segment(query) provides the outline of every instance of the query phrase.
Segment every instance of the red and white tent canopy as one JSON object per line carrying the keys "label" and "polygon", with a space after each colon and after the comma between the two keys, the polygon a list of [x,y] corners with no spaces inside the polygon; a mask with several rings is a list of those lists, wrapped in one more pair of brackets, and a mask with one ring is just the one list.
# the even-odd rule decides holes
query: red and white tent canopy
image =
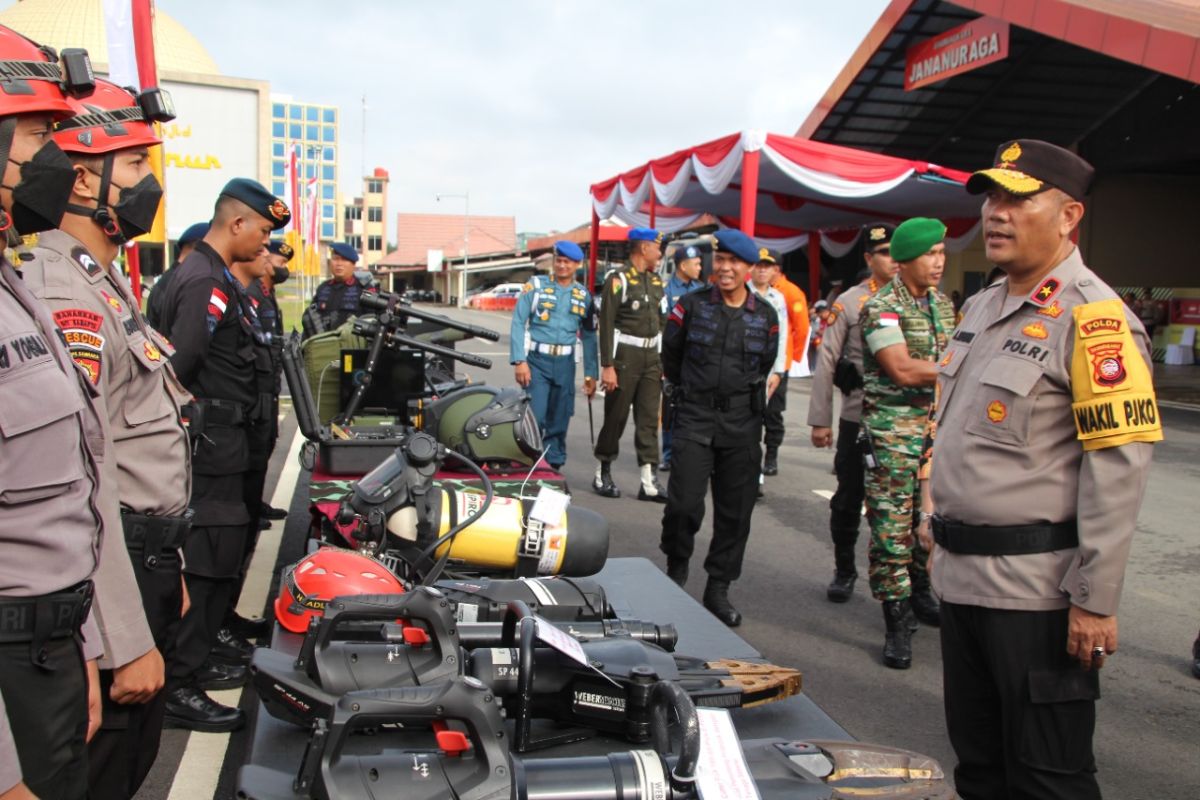
{"label": "red and white tent canopy", "polygon": [[836,257],[852,249],[862,225],[877,221],[898,222],[913,216],[938,217],[948,225],[948,250],[963,249],[978,230],[981,199],[968,195],[963,187],[969,174],[925,162],[902,159],[840,146],[752,130],[731,135],[656,159],[590,187],[596,219],[614,217],[632,225],[653,226],[668,233],[683,229],[705,213],[714,214],[723,226],[742,228],[760,244],[787,252],[806,245],[810,232],[820,232],[821,247]]}

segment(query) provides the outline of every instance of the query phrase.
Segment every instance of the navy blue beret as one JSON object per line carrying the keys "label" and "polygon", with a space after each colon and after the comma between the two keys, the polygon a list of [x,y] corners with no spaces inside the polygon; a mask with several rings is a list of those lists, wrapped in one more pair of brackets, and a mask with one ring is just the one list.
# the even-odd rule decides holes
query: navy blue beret
{"label": "navy blue beret", "polygon": [[726,252],[749,264],[757,263],[759,259],[759,248],[751,238],[739,230],[733,229],[721,229],[714,234],[715,245],[714,252]]}
{"label": "navy blue beret", "polygon": [[278,230],[286,225],[291,217],[291,213],[285,203],[270,193],[266,188],[256,181],[244,178],[237,178],[228,182],[222,190],[220,194],[241,201],[272,224],[272,230]]}
{"label": "navy blue beret", "polygon": [[349,244],[338,242],[330,244],[331,253],[341,257],[353,263],[357,263],[359,259],[359,254]]}
{"label": "navy blue beret", "polygon": [[555,241],[554,249],[556,254],[565,257],[571,261],[580,262],[583,260],[584,256],[582,249],[576,244],[570,241],[564,240]]}
{"label": "navy blue beret", "polygon": [[269,240],[268,249],[270,253],[283,256],[289,262],[294,254],[294,248],[285,241],[278,239]]}
{"label": "navy blue beret", "polygon": [[629,241],[645,241],[661,243],[662,239],[662,234],[653,228],[637,227],[629,230],[627,237]]}
{"label": "navy blue beret", "polygon": [[701,251],[696,245],[689,245],[675,251],[674,255],[674,259],[676,263],[701,257]]}
{"label": "navy blue beret", "polygon": [[181,247],[185,245],[197,242],[203,239],[210,229],[210,222],[201,222],[189,226],[178,239],[178,245]]}

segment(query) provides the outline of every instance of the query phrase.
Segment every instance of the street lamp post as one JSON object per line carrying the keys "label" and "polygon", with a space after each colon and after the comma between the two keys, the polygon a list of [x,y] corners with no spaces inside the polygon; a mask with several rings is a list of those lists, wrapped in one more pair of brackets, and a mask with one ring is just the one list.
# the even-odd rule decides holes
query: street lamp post
{"label": "street lamp post", "polygon": [[[460,288],[458,294],[458,308],[466,307],[466,282],[469,263],[469,190],[461,194],[438,194],[434,196],[439,203],[444,198],[455,198],[464,200],[464,232],[463,263],[460,275]],[[450,295],[450,280],[448,274],[447,281],[447,295]]]}

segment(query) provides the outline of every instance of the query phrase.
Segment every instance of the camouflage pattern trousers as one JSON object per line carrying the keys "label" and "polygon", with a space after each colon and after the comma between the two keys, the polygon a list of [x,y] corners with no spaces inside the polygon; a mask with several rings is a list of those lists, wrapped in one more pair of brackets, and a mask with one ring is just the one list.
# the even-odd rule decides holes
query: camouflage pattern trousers
{"label": "camouflage pattern trousers", "polygon": [[868,523],[871,531],[871,539],[868,552],[870,589],[874,598],[881,601],[901,600],[910,597],[914,585],[921,588],[929,585],[929,579],[925,567],[927,553],[918,543],[914,528],[920,506],[920,491],[917,477],[919,458],[876,446],[876,454],[879,467],[866,470],[866,502]]}

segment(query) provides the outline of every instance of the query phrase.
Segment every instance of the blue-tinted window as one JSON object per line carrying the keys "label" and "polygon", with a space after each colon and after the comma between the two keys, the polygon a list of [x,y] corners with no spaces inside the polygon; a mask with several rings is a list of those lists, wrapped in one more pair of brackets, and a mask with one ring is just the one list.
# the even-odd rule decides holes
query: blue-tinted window
{"label": "blue-tinted window", "polygon": [[319,109],[313,105],[306,108],[306,121],[315,122],[319,121]]}
{"label": "blue-tinted window", "polygon": [[311,124],[305,126],[306,131],[305,138],[309,140],[317,140],[319,137],[319,126]]}
{"label": "blue-tinted window", "polygon": [[[335,196],[334,187],[333,183],[323,183],[321,187],[322,198],[326,200],[333,200]],[[328,209],[333,207],[327,206]]]}
{"label": "blue-tinted window", "polygon": [[272,186],[272,191],[276,196],[281,197],[285,194],[285,185],[283,181],[273,181]]}
{"label": "blue-tinted window", "polygon": [[281,138],[285,136],[285,123],[281,122],[272,122],[272,136]]}
{"label": "blue-tinted window", "polygon": [[334,205],[327,203],[322,205],[322,219],[333,219],[335,215]]}
{"label": "blue-tinted window", "polygon": [[334,223],[326,222],[321,225],[321,239],[331,240],[334,236]]}
{"label": "blue-tinted window", "polygon": [[289,134],[290,138],[297,140],[302,138],[302,125],[298,123],[289,123]]}
{"label": "blue-tinted window", "polygon": [[275,119],[284,119],[286,115],[285,105],[281,103],[275,103],[272,107],[272,117]]}
{"label": "blue-tinted window", "polygon": [[332,162],[336,160],[336,148],[332,146],[324,146],[324,152],[323,156],[325,161]]}
{"label": "blue-tinted window", "polygon": [[305,177],[309,179],[316,177],[316,165],[310,163],[306,163],[304,169]]}
{"label": "blue-tinted window", "polygon": [[284,157],[285,153],[285,144],[281,141],[275,141],[272,145],[272,149],[273,157],[278,158]]}
{"label": "blue-tinted window", "polygon": [[283,161],[276,160],[272,162],[272,173],[273,177],[284,177],[285,173],[285,166]]}
{"label": "blue-tinted window", "polygon": [[289,115],[291,119],[298,120],[302,119],[302,109],[300,105],[296,104],[292,104],[289,108]]}
{"label": "blue-tinted window", "polygon": [[326,165],[322,167],[322,179],[326,181],[331,181],[335,180],[335,168],[331,165]]}
{"label": "blue-tinted window", "polygon": [[330,123],[336,123],[336,109],[331,108],[323,109],[323,122]]}
{"label": "blue-tinted window", "polygon": [[332,142],[336,141],[335,127],[331,125],[325,125],[323,131],[322,141],[327,142]]}

